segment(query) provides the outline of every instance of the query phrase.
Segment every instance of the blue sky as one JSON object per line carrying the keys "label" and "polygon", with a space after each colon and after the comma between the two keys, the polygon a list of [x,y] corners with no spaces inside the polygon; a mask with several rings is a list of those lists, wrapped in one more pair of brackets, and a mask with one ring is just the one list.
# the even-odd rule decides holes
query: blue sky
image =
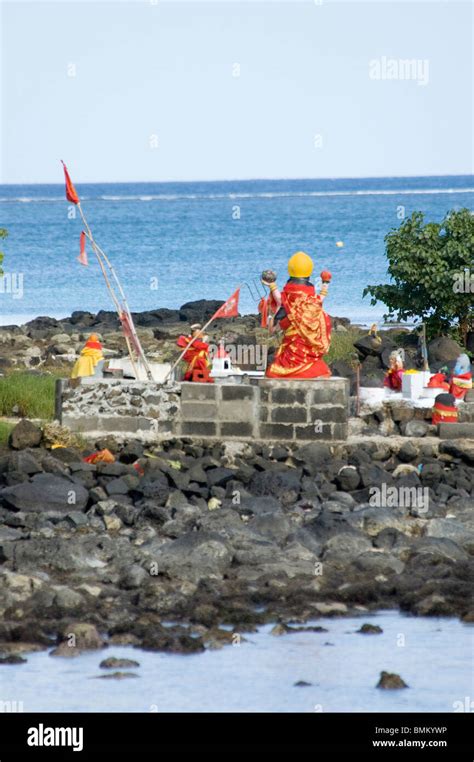
{"label": "blue sky", "polygon": [[[200,2],[140,0],[133,2],[72,2],[29,2],[2,0],[2,71],[0,183],[61,182],[59,158],[66,160],[77,182],[97,182],[463,174],[472,173],[472,9],[468,2],[294,2]],[[418,61],[420,74],[411,79],[371,77],[370,71],[406,59]]]}

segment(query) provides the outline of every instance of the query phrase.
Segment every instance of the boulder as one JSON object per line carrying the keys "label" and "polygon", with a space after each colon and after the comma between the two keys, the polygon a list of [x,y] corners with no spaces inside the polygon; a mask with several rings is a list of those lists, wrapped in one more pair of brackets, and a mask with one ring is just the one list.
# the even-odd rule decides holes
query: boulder
{"label": "boulder", "polygon": [[163,545],[154,555],[160,574],[166,572],[171,578],[200,580],[210,578],[221,578],[223,574],[230,565],[232,561],[233,554],[228,542],[217,532],[208,532],[202,530],[198,532],[188,532],[172,542]]}
{"label": "boulder", "polygon": [[19,450],[37,446],[40,444],[42,437],[42,432],[40,428],[27,419],[22,419],[11,432],[9,438],[9,446],[16,450]]}
{"label": "boulder", "polygon": [[360,476],[355,466],[344,466],[339,471],[336,478],[336,482],[339,488],[344,491],[351,491],[357,489],[360,483]]}
{"label": "boulder", "polygon": [[258,496],[270,495],[278,498],[283,505],[289,505],[296,502],[300,491],[300,477],[298,472],[294,469],[289,468],[285,471],[269,470],[255,473],[251,480],[249,487],[251,493]]}
{"label": "boulder", "polygon": [[73,482],[63,477],[47,473],[34,474],[31,480],[0,490],[0,500],[13,510],[28,512],[57,511],[68,514],[71,510],[82,511],[86,508],[89,496],[88,492],[81,484]]}
{"label": "boulder", "polygon": [[429,431],[430,427],[429,423],[423,420],[414,419],[403,422],[401,427],[403,435],[409,437],[425,437]]}
{"label": "boulder", "polygon": [[[408,441],[402,445],[397,454],[398,459],[403,463],[409,463],[416,459],[418,455],[418,449],[412,442]],[[414,423],[413,421],[409,423]]]}
{"label": "boulder", "polygon": [[65,626],[61,632],[60,643],[65,643],[71,648],[76,648],[80,650],[93,650],[100,649],[106,646],[106,642],[102,638],[94,625],[82,622],[74,622]]}
{"label": "boulder", "polygon": [[363,358],[370,356],[380,357],[385,350],[391,351],[395,349],[395,345],[390,338],[384,335],[375,337],[369,335],[365,335],[358,339],[354,344],[354,345],[362,359]]}
{"label": "boulder", "polygon": [[192,324],[197,322],[204,323],[222,306],[223,302],[216,300],[208,300],[202,299],[183,304],[179,310],[179,317],[180,321],[188,322]]}
{"label": "boulder", "polygon": [[394,690],[397,689],[408,688],[408,685],[404,681],[398,674],[394,673],[389,673],[383,670],[380,674],[380,678],[378,683],[376,687],[382,689]]}
{"label": "boulder", "polygon": [[304,464],[307,469],[312,475],[316,475],[332,458],[331,450],[327,444],[314,442],[303,446],[294,452],[294,458]]}
{"label": "boulder", "polygon": [[436,371],[441,367],[452,361],[456,360],[462,350],[458,343],[449,337],[444,336],[440,336],[431,341],[428,345],[428,357],[431,370]]}

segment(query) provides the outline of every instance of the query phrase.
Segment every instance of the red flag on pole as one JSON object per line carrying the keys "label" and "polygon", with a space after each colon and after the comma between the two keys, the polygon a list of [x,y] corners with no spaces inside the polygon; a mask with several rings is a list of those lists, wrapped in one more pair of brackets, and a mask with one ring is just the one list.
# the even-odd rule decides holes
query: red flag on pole
{"label": "red flag on pole", "polygon": [[70,177],[65,163],[61,159],[61,163],[63,164],[65,179],[66,186],[65,191],[67,200],[75,204],[80,203],[80,200],[73,184]]}
{"label": "red flag on pole", "polygon": [[240,286],[234,293],[216,312],[211,319],[213,320],[217,318],[225,318],[234,317],[238,316],[238,304],[239,302]]}
{"label": "red flag on pole", "polygon": [[80,252],[78,260],[82,265],[87,266],[88,264],[88,259],[86,249],[86,235],[83,230],[80,235]]}

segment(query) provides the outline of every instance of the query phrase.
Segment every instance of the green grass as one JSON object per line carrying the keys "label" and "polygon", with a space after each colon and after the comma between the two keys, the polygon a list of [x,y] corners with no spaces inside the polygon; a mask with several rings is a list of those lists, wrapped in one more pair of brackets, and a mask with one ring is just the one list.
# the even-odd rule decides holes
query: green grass
{"label": "green grass", "polygon": [[55,389],[56,374],[33,374],[23,371],[15,371],[0,379],[0,416],[16,416],[49,420],[54,417]]}
{"label": "green grass", "polygon": [[0,421],[0,447],[6,447],[8,443],[8,439],[11,431],[14,427],[15,424],[10,423],[6,421]]}
{"label": "green grass", "polygon": [[324,358],[329,364],[338,360],[344,360],[349,363],[357,353],[353,345],[354,343],[364,332],[356,328],[352,328],[345,332],[339,332],[333,331],[331,335],[331,345],[328,353]]}

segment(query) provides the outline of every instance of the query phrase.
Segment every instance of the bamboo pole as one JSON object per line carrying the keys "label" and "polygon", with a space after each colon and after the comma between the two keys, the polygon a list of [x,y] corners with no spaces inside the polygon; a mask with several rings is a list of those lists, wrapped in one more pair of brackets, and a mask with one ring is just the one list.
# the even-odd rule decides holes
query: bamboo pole
{"label": "bamboo pole", "polygon": [[[92,232],[85,216],[80,201],[77,205],[85,228],[87,237],[91,243],[94,252],[100,267],[108,290],[114,303],[117,312],[120,320],[122,312],[127,313],[130,328],[133,333],[134,340],[138,349],[137,354],[137,359],[142,362],[149,380],[153,380],[152,374],[138,337],[136,331],[128,304],[120,282],[112,265],[106,254],[96,242],[93,236]],[[133,370],[138,381],[138,372],[129,338],[124,332],[127,347]],[[103,259],[108,267],[122,299],[122,305],[119,300],[113,289],[106,271]]]}

